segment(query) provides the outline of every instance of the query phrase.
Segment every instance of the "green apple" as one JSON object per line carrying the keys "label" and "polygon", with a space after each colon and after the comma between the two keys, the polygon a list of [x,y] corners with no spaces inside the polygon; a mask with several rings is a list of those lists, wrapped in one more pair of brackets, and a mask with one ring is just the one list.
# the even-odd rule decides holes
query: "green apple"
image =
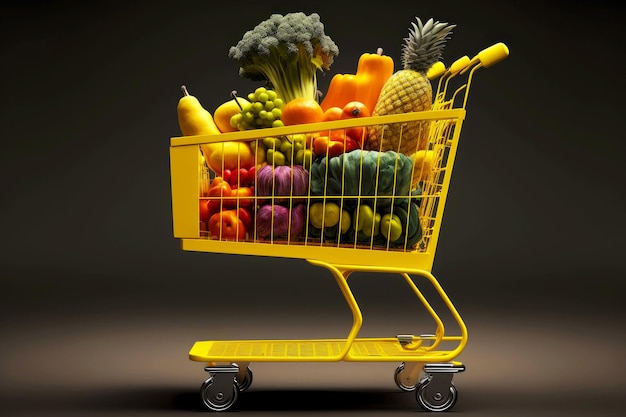
{"label": "green apple", "polygon": [[302,165],[304,161],[304,150],[301,150],[297,152],[294,157],[294,163],[297,164]]}
{"label": "green apple", "polygon": [[346,209],[342,210],[341,225],[341,233],[345,233],[349,231],[352,222],[350,213],[346,210],[344,210]]}
{"label": "green apple", "polygon": [[262,143],[266,146],[267,149],[279,150],[282,143],[281,139],[276,137],[266,137],[262,139]]}
{"label": "green apple", "polygon": [[371,229],[371,224],[373,220],[374,216],[373,209],[369,205],[365,204],[361,204],[355,212],[353,219],[353,227],[357,232],[363,230],[364,227],[369,224]]}
{"label": "green apple", "polygon": [[288,160],[292,160],[293,159],[294,149],[295,149],[291,142],[285,137],[282,141],[279,148],[282,153],[286,156]]}
{"label": "green apple", "polygon": [[298,151],[294,157],[294,163],[299,165],[303,165],[304,167],[308,169],[311,165],[312,159],[312,154],[311,150],[307,149],[302,149]]}
{"label": "green apple", "polygon": [[297,145],[304,147],[304,146],[306,139],[306,135],[304,134],[292,134],[294,135],[289,135],[289,138],[294,145],[294,146]]}
{"label": "green apple", "polygon": [[369,237],[373,235],[376,236],[380,233],[380,227],[381,219],[382,217],[380,213],[375,213],[373,219],[369,223],[364,226],[362,231],[364,235]]}
{"label": "green apple", "polygon": [[391,242],[395,241],[401,237],[403,230],[402,223],[400,217],[395,214],[387,213],[382,216],[380,222],[380,232]]}
{"label": "green apple", "polygon": [[266,152],[266,159],[268,163],[268,164],[272,165],[277,166],[285,165],[286,161],[285,155],[281,152],[279,150],[269,149]]}

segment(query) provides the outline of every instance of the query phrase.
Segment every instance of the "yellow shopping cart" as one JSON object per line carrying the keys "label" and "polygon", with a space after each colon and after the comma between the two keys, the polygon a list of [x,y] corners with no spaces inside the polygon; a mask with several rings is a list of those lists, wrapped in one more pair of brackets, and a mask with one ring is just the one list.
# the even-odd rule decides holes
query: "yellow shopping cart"
{"label": "yellow shopping cart", "polygon": [[[190,360],[204,363],[209,376],[201,386],[201,397],[206,407],[213,411],[228,411],[252,382],[251,362],[399,362],[393,378],[400,390],[415,393],[418,404],[428,411],[444,411],[454,407],[458,393],[452,381],[454,374],[465,370],[464,365],[455,360],[467,344],[467,329],[459,313],[431,272],[472,77],[477,69],[491,66],[508,56],[507,46],[498,42],[471,58],[464,56],[448,67],[438,62],[429,73],[429,79],[438,80],[433,108],[428,111],[227,133],[216,135],[173,137],[170,146],[173,235],[181,240],[182,250],[231,254],[302,259],[327,270],[333,275],[353,315],[353,324],[346,338],[338,339],[279,340],[201,340],[194,343],[189,352]],[[220,167],[208,168],[202,150],[209,145],[218,149],[228,143],[245,142],[257,150],[266,138],[308,137],[322,131],[378,126],[405,125],[418,122],[428,137],[427,146],[408,156],[398,152],[359,149],[336,156],[321,156],[298,165],[258,164],[250,193],[227,191]],[[353,272],[398,274],[405,280],[432,319],[433,329],[427,334],[403,334],[392,337],[358,337],[364,319],[347,280]],[[444,321],[416,283],[415,276],[423,277],[434,289],[458,333],[448,335]],[[207,223],[207,212],[212,213]]]}

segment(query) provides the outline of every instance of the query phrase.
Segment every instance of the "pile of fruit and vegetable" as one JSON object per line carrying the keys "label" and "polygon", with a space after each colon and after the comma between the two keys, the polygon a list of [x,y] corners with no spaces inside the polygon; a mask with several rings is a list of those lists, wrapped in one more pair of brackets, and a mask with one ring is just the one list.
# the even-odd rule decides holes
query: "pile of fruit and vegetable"
{"label": "pile of fruit and vegetable", "polygon": [[[232,91],[228,100],[210,112],[183,86],[183,95],[178,104],[178,119],[182,135],[224,135],[217,141],[208,141],[200,146],[200,169],[207,175],[199,190],[200,229],[211,239],[254,241],[301,241],[305,239],[327,242],[405,248],[415,247],[423,235],[419,214],[421,183],[427,174],[431,158],[427,144],[428,130],[421,122],[344,128],[283,135],[271,134],[279,127],[429,110],[433,102],[431,82],[426,74],[430,67],[441,59],[443,48],[454,26],[431,19],[423,23],[418,17],[412,24],[402,50],[402,69],[394,70],[394,59],[383,54],[381,49],[360,55],[355,74],[334,74],[326,92],[318,91],[317,71],[328,71],[340,49],[327,34],[318,14],[299,13],[274,14],[246,33],[229,51],[229,57],[236,62],[241,76],[259,83],[244,94]],[[258,130],[257,140],[229,140],[229,132]]]}

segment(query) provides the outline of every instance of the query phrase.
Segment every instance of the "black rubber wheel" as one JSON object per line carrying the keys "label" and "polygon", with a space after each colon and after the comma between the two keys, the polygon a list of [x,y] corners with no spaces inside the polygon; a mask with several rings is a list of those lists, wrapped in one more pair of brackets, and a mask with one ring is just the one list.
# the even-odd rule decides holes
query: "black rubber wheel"
{"label": "black rubber wheel", "polygon": [[429,381],[427,380],[419,384],[416,394],[416,398],[418,403],[424,410],[436,412],[449,411],[455,404],[458,397],[458,393],[455,386],[451,383],[448,392],[429,392],[427,388],[428,388]]}
{"label": "black rubber wheel", "polygon": [[253,380],[253,376],[252,372],[250,368],[246,368],[245,376],[244,377],[242,381],[237,381],[239,380],[235,379],[235,382],[239,391],[242,392],[246,391],[251,385]]}
{"label": "black rubber wheel", "polygon": [[416,385],[409,386],[404,384],[400,381],[400,373],[404,370],[405,366],[405,364],[403,361],[396,369],[394,375],[394,380],[399,389],[405,392],[411,392],[415,391],[416,387]]}
{"label": "black rubber wheel", "polygon": [[201,396],[204,404],[210,411],[227,411],[236,403],[239,390],[237,384],[233,384],[232,389],[233,391],[231,396],[227,397],[224,393],[214,389],[213,382],[213,377],[209,377],[201,386]]}

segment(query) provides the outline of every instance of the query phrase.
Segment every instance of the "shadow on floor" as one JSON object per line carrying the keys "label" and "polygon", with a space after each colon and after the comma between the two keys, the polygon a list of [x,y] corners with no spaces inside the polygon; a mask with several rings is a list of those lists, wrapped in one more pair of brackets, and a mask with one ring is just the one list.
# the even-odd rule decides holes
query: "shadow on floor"
{"label": "shadow on floor", "polygon": [[[523,391],[507,392],[499,392],[483,387],[463,387],[459,392],[459,399],[452,411],[484,415],[509,415],[516,412],[528,415],[593,415],[614,416],[623,415],[624,408],[615,392],[589,391],[585,393],[565,392],[527,392]],[[415,400],[415,394],[391,390],[372,390],[366,389],[356,390],[342,389],[322,390],[318,389],[306,390],[269,390],[252,388],[240,395],[232,411],[293,411],[337,411],[341,412],[362,411],[408,412],[422,411]],[[141,410],[145,411],[166,410],[188,411],[193,412],[206,411],[201,401],[199,391],[193,390],[167,389],[133,389],[103,392],[93,395],[98,398],[86,398],[85,408],[100,407],[104,410]]]}
{"label": "shadow on floor", "polygon": [[[201,401],[199,390],[176,387],[121,387],[96,390],[85,390],[70,392],[63,390],[40,392],[36,395],[18,396],[2,400],[4,410],[3,415],[36,415],[44,411],[49,415],[62,412],[74,415],[152,415],[156,414],[181,415],[207,411]],[[422,412],[416,401],[414,393],[391,390],[356,389],[326,389],[252,389],[240,394],[238,400],[231,410],[235,412],[297,414],[313,411],[326,413],[333,412],[343,415],[359,415],[368,412],[380,415]],[[502,392],[484,387],[464,387],[459,390],[459,399],[452,411],[466,415],[495,416],[585,416],[596,415],[606,417],[623,416],[624,408],[617,391],[612,392],[588,391],[584,393],[556,391],[506,391]]]}

